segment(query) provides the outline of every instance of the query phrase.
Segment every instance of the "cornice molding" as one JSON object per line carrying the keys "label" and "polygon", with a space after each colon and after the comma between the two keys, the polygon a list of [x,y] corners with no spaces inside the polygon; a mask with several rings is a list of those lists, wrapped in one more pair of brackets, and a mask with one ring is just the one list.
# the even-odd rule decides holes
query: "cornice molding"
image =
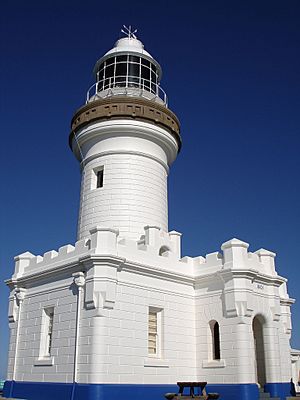
{"label": "cornice molding", "polygon": [[245,278],[250,279],[253,281],[257,281],[273,286],[279,286],[287,281],[287,279],[282,277],[278,275],[274,276],[267,275],[259,272],[257,270],[251,269],[224,269],[216,272],[222,277],[226,278],[226,276],[228,276],[232,279],[233,278]]}
{"label": "cornice molding", "polygon": [[292,298],[280,298],[280,305],[285,306],[290,306],[294,304],[296,300]]}
{"label": "cornice molding", "polygon": [[[126,271],[145,276],[154,277],[160,279],[184,284],[193,287],[206,281],[213,280],[217,278],[224,282],[237,278],[245,278],[255,282],[260,282],[270,286],[279,286],[287,280],[280,276],[270,276],[260,273],[256,270],[236,269],[225,269],[202,275],[194,276],[176,272],[155,266],[136,262],[117,255],[109,254],[95,255],[97,254],[86,254],[81,257],[74,259],[69,262],[63,261],[44,266],[41,270],[37,269],[16,279],[9,279],[4,282],[11,287],[22,286],[43,280],[48,279],[52,276],[62,276],[68,273],[72,273],[83,270],[86,271],[96,265],[104,265],[114,267],[119,271]],[[282,299],[282,304],[286,303],[293,304],[294,299]]]}
{"label": "cornice molding", "polygon": [[164,106],[149,100],[134,97],[118,96],[119,97],[114,97],[96,100],[85,105],[75,112],[71,122],[71,132],[69,138],[70,147],[72,148],[72,140],[77,131],[85,126],[98,120],[127,119],[134,119],[149,122],[167,129],[176,140],[177,141],[179,152],[181,147],[180,124],[176,115],[170,110]]}

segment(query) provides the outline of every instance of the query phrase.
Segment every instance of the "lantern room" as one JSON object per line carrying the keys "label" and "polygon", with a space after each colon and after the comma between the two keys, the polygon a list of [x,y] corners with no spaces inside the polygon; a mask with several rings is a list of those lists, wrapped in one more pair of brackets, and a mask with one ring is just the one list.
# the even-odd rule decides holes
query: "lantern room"
{"label": "lantern room", "polygon": [[96,82],[89,90],[87,94],[87,102],[110,96],[118,95],[139,96],[163,103],[167,107],[167,98],[166,94],[160,86],[162,71],[158,62],[144,49],[144,45],[136,37],[131,31],[127,37],[121,38],[116,42],[114,47],[101,58],[97,62],[94,68]]}

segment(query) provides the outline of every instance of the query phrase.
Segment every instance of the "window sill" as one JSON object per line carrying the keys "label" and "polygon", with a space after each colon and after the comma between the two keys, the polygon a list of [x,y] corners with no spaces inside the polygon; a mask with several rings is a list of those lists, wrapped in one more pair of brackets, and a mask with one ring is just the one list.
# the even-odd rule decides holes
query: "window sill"
{"label": "window sill", "polygon": [[203,368],[222,368],[226,367],[226,363],[225,360],[221,359],[222,360],[203,360],[202,365]]}
{"label": "window sill", "polygon": [[54,364],[54,357],[47,357],[43,358],[39,358],[35,359],[34,364],[34,366],[53,366]]}
{"label": "window sill", "polygon": [[153,357],[149,357],[144,359],[144,367],[150,367],[165,368],[169,368],[169,362],[165,360],[158,358]]}

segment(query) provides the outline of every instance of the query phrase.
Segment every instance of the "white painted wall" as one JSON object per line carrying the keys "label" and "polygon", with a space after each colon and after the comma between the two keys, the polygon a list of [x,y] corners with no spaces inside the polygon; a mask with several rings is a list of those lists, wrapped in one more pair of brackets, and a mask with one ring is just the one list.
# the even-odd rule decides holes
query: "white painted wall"
{"label": "white painted wall", "polygon": [[[73,140],[73,152],[80,158],[78,143],[84,159],[82,177],[79,219],[78,224],[78,239],[87,237],[91,228],[97,225],[115,228],[120,230],[120,235],[137,241],[144,232],[144,225],[157,225],[165,231],[168,231],[167,180],[169,167],[176,157],[178,149],[177,143],[173,136],[166,130],[150,123],[132,120],[114,120],[93,123],[77,132],[77,141]],[[102,188],[96,188],[96,180],[94,171],[100,167],[104,167],[104,184]]]}
{"label": "white painted wall", "polygon": [[[18,349],[15,376],[15,381],[21,381],[72,382],[72,369],[74,354],[74,340],[75,324],[76,298],[70,288],[71,278],[61,280],[52,282],[34,288],[28,289],[22,307],[21,318],[14,324],[20,324]],[[40,349],[43,309],[54,306],[54,325],[51,355],[54,360],[53,365],[49,365],[49,360],[44,363],[40,360]],[[11,343],[9,353],[8,370],[8,379],[12,379],[14,358],[15,356],[13,343]],[[12,330],[11,341],[14,342],[14,333],[16,329],[12,324]]]}
{"label": "white painted wall", "polygon": [[[87,237],[91,228],[96,225],[112,227],[119,230],[121,236],[137,239],[144,233],[145,224],[157,225],[166,230],[168,225],[167,202],[167,172],[165,167],[158,162],[147,157],[131,154],[114,154],[99,157],[86,164],[82,177],[82,186],[78,232],[79,238]],[[104,167],[104,184],[102,188],[96,188],[96,182],[94,170],[102,166]]]}
{"label": "white painted wall", "polygon": [[[203,257],[180,257],[180,235],[176,232],[165,232],[155,227],[146,227],[143,241],[136,241],[119,237],[117,230],[95,227],[89,237],[76,243],[74,247],[69,245],[37,257],[27,253],[17,258],[15,275],[18,288],[22,288],[24,278],[26,282],[21,312],[19,341],[15,374],[15,380],[71,382],[73,370],[77,297],[73,282],[73,275],[77,270],[86,272],[80,314],[77,376],[80,383],[175,383],[179,380],[203,380],[213,383],[256,383],[254,345],[252,324],[254,316],[259,315],[264,319],[263,328],[267,382],[288,382],[292,376],[289,341],[291,331],[285,320],[289,314],[286,309],[291,302],[286,290],[279,289],[286,282],[271,269],[267,269],[257,254],[247,252],[248,245],[235,239],[223,245],[223,254],[216,252]],[[54,306],[54,328],[52,353],[53,365],[44,365],[39,358],[42,312],[44,307]],[[162,351],[159,357],[148,357],[148,307],[156,307],[162,310]],[[15,334],[18,322],[18,306],[12,289],[9,313],[11,332],[8,379],[12,379],[15,351]],[[209,325],[210,320],[218,321],[220,328],[221,360],[212,360],[211,341]],[[160,257],[159,251],[163,245],[170,250]]]}

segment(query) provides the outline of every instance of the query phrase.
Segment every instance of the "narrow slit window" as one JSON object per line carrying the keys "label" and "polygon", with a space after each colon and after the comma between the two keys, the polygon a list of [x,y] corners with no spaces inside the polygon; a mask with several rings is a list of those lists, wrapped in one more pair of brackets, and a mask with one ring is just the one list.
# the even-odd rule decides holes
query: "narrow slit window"
{"label": "narrow slit window", "polygon": [[150,355],[156,355],[157,353],[157,312],[153,311],[149,311],[148,320],[148,351]]}
{"label": "narrow slit window", "polygon": [[104,170],[105,169],[100,169],[102,170],[98,170],[96,174],[97,178],[97,180],[96,187],[98,188],[102,188],[103,186]]}
{"label": "narrow slit window", "polygon": [[220,360],[220,337],[219,326],[218,322],[215,322],[214,326],[213,324],[213,359],[216,360]]}
{"label": "narrow slit window", "polygon": [[160,357],[162,352],[162,310],[154,307],[149,307],[148,316],[148,355],[151,356]]}
{"label": "narrow slit window", "polygon": [[52,343],[53,329],[53,328],[54,310],[52,308],[51,312],[50,310],[48,315],[49,319],[48,329],[47,336],[47,341],[46,352],[49,357],[51,354]]}
{"label": "narrow slit window", "polygon": [[40,343],[40,352],[39,357],[42,358],[47,358],[51,356],[51,351],[53,343],[53,334],[54,312],[54,307],[47,307],[49,308],[44,308],[43,312],[42,321],[41,342]]}

